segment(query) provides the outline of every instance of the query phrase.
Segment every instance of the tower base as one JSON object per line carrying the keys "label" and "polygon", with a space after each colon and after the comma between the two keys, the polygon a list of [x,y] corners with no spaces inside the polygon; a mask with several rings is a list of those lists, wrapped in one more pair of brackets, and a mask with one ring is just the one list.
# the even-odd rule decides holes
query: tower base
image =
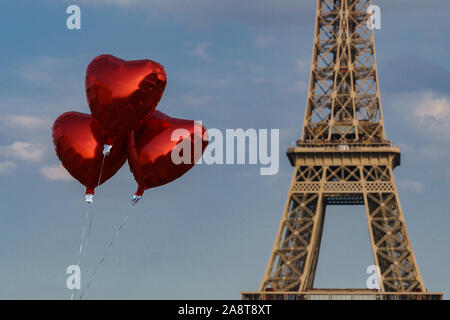
{"label": "tower base", "polygon": [[380,292],[376,290],[364,289],[313,289],[306,292],[241,292],[242,300],[443,300],[443,292]]}

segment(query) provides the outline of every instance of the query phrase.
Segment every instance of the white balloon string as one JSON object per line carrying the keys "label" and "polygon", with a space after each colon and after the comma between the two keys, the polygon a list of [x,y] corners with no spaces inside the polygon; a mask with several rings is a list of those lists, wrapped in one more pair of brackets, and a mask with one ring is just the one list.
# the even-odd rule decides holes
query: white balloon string
{"label": "white balloon string", "polygon": [[91,214],[90,212],[89,225],[88,223],[87,233],[85,238],[85,242],[83,250],[83,258],[86,254],[86,251],[88,244],[89,239],[91,231],[92,224],[93,222],[94,212],[92,212]]}
{"label": "white balloon string", "polygon": [[[87,241],[87,237],[86,239],[87,234],[86,229],[91,227],[87,225],[90,225],[92,221],[92,214],[91,217],[91,222],[89,223],[88,224],[89,219],[90,207],[87,203],[85,217],[83,227],[82,225],[81,239],[79,248],[78,253],[77,261],[77,265],[80,269],[81,271],[81,262],[83,257],[84,257],[86,251]],[[71,294],[71,299],[72,301],[75,297],[75,291],[73,290]]]}
{"label": "white balloon string", "polygon": [[89,281],[80,295],[79,300],[83,300],[82,299],[86,292],[93,282],[98,271],[104,262],[106,258],[109,254],[114,243],[120,234],[130,215],[131,214],[127,214],[122,221],[118,227],[113,237],[110,242],[109,242],[105,251],[91,275]]}
{"label": "white balloon string", "polygon": [[97,188],[100,184],[103,171],[104,165],[106,155],[104,152],[101,166],[101,168],[98,181],[97,186]]}
{"label": "white balloon string", "polygon": [[[91,231],[91,229],[93,221],[94,214],[93,212],[90,216],[90,217],[87,229],[87,233],[85,238],[85,242],[83,250],[83,256],[85,255]],[[104,154],[103,156],[101,168],[97,186],[97,188],[100,184],[101,178],[102,176],[105,159],[106,155]]]}
{"label": "white balloon string", "polygon": [[[85,220],[84,224],[82,228],[81,241],[79,248],[78,256],[77,261],[77,266],[81,269],[81,263],[83,258],[85,257],[87,248],[92,225],[93,221],[94,213],[90,214],[89,207],[90,204],[88,204],[86,209]],[[103,155],[101,167],[97,185],[97,187],[99,186],[101,181],[105,160],[106,154],[104,153]],[[77,293],[73,290],[71,294],[71,300],[75,300],[74,299]]]}

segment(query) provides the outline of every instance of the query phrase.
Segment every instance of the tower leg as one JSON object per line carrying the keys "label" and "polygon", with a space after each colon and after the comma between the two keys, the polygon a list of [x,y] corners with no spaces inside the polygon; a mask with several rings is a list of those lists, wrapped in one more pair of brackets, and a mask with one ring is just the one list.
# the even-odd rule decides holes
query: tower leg
{"label": "tower leg", "polygon": [[[314,279],[317,264],[323,227],[325,208],[323,201],[323,196],[321,190],[309,193],[296,193],[295,186],[299,176],[300,168],[296,168],[292,181],[282,219],[267,268],[260,289],[262,291],[303,291],[312,286]],[[312,168],[310,168],[313,179],[323,179],[322,168],[319,172]]]}
{"label": "tower leg", "polygon": [[365,192],[364,198],[375,263],[379,268],[380,285],[383,292],[424,292],[425,290],[408,234],[403,216],[395,183],[391,169],[387,169],[387,172],[390,176],[391,184],[393,188],[392,192],[383,191],[377,192]]}

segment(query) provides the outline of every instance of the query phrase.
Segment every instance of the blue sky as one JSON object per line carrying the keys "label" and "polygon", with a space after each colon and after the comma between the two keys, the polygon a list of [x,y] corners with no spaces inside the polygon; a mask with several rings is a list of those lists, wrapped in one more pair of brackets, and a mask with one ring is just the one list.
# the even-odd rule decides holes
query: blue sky
{"label": "blue sky", "polygon": [[[75,264],[85,210],[82,186],[59,169],[51,140],[51,125],[58,115],[69,110],[88,112],[84,88],[84,75],[87,64],[97,55],[107,53],[129,60],[148,58],[162,63],[168,73],[168,86],[158,108],[174,117],[201,120],[207,128],[280,128],[280,172],[274,176],[260,176],[258,166],[243,165],[197,166],[179,180],[157,189],[148,190],[138,206],[131,208],[128,202],[136,187],[127,165],[96,191],[93,228],[83,269],[85,277],[91,272],[123,217],[131,212],[129,221],[85,298],[188,299],[240,298],[240,291],[258,289],[273,243],[281,216],[292,170],[283,152],[301,133],[312,48],[315,0],[257,0],[241,1],[185,0],[1,1],[0,38],[2,43],[0,53],[0,214],[0,298],[68,299],[70,293],[65,286],[67,265]],[[450,22],[447,18],[450,7],[449,1],[399,1],[375,1],[382,9],[382,29],[375,34],[385,126],[388,137],[402,148],[402,165],[395,172],[408,229],[427,290],[450,293],[449,188],[450,178]],[[315,287],[365,287],[367,266],[373,263],[364,208],[332,207],[327,213]],[[77,3],[81,8],[81,30],[67,30],[65,7]]]}

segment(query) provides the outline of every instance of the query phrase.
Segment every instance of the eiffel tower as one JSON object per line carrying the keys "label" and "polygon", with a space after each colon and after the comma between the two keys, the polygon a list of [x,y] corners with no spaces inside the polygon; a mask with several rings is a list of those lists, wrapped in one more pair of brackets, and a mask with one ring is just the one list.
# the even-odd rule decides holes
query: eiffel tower
{"label": "eiffel tower", "polygon": [[[291,164],[295,168],[281,221],[270,259],[258,292],[242,292],[242,298],[253,300],[263,299],[298,300],[323,299],[442,299],[442,293],[430,293],[426,291],[409,238],[393,174],[393,169],[400,165],[400,149],[394,146],[386,139],[381,106],[371,10],[371,0],[317,0],[317,6],[312,63],[302,135],[296,146],[286,151]],[[369,228],[374,261],[377,267],[380,290],[358,289],[312,289],[318,260],[326,208],[332,205],[364,205]]]}

